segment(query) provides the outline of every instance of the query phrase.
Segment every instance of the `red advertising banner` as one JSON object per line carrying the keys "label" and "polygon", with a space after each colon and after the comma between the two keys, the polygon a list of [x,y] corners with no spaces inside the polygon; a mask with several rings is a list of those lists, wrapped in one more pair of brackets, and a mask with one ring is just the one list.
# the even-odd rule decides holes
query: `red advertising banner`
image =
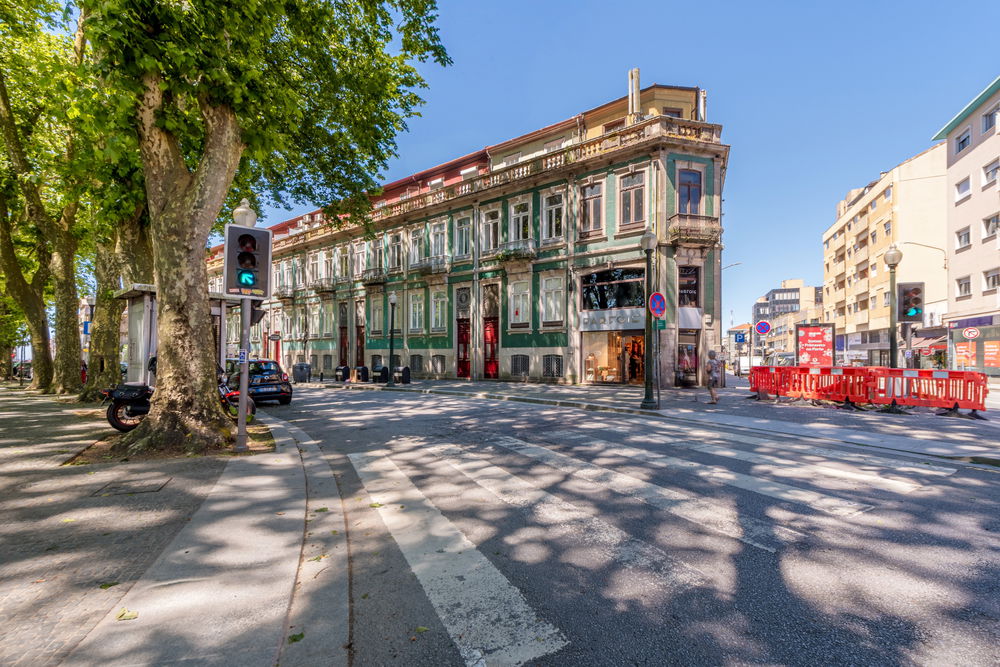
{"label": "red advertising banner", "polygon": [[984,366],[1000,368],[1000,340],[988,340],[983,342],[984,352]]}
{"label": "red advertising banner", "polygon": [[834,324],[813,324],[809,325],[799,324],[796,328],[796,344],[795,348],[797,365],[813,367],[828,367],[834,365]]}
{"label": "red advertising banner", "polygon": [[976,342],[972,341],[958,341],[954,343],[955,351],[955,362],[957,366],[975,366],[976,360]]}

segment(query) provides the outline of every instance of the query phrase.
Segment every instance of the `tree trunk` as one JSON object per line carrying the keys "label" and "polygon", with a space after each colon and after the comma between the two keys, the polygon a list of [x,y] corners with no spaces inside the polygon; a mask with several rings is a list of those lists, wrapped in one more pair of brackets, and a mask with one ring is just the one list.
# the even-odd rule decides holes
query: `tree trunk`
{"label": "tree trunk", "polygon": [[32,380],[28,388],[41,391],[47,393],[51,392],[51,388],[53,377],[53,365],[51,351],[51,342],[47,320],[43,307],[41,318],[26,315],[31,340],[32,360]]}
{"label": "tree trunk", "polygon": [[55,364],[52,391],[59,394],[78,393],[81,389],[81,348],[79,314],[79,301],[76,281],[75,258],[78,243],[72,233],[72,219],[75,213],[69,213],[55,225],[49,238],[52,251],[52,267],[55,319]]}
{"label": "tree trunk", "polygon": [[186,167],[176,138],[157,125],[157,115],[163,103],[158,77],[149,74],[144,81],[144,90],[139,109],[139,132],[151,226],[154,276],[157,292],[158,336],[156,388],[148,418],[120,440],[116,448],[129,452],[147,449],[181,449],[189,452],[220,448],[230,443],[234,430],[218,399],[212,323],[207,294],[206,242],[236,171],[243,148],[235,115],[230,108],[213,106],[206,100],[199,100],[205,128],[204,156],[194,173]]}
{"label": "tree trunk", "polygon": [[137,210],[135,215],[123,221],[117,229],[118,244],[116,248],[121,274],[126,286],[136,283],[143,284],[153,284],[153,259],[150,232],[149,218],[144,205],[141,209]]}
{"label": "tree trunk", "polygon": [[90,348],[90,361],[88,365],[88,380],[80,396],[80,401],[90,401],[101,400],[100,390],[115,386],[121,382],[120,363],[120,329],[123,306],[123,302],[113,297],[119,286],[120,269],[115,247],[118,234],[113,238],[97,245],[95,261],[96,294]]}

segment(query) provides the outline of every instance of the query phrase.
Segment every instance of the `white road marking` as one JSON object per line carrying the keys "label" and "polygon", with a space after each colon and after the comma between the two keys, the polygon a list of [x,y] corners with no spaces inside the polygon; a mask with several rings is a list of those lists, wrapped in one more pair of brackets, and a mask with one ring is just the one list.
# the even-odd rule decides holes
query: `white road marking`
{"label": "white road marking", "polygon": [[805,537],[802,533],[782,526],[737,514],[724,506],[701,499],[682,492],[655,485],[646,481],[591,464],[511,437],[503,436],[489,440],[490,442],[535,459],[550,466],[608,488],[613,491],[636,498],[707,529],[738,540],[755,547],[773,553],[786,544],[797,542]]}
{"label": "white road marking", "polygon": [[519,665],[558,650],[567,643],[557,628],[538,618],[523,596],[427,498],[387,456],[387,451],[348,455],[373,501],[383,505],[377,508],[381,518],[397,543],[467,665]]}
{"label": "white road marking", "polygon": [[[905,494],[920,488],[920,483],[884,477],[875,472],[847,470],[823,465],[810,461],[798,461],[773,455],[753,452],[720,445],[669,439],[662,436],[634,435],[627,438],[633,442],[643,442],[687,449],[717,456],[726,457],[763,465],[782,466],[781,472],[788,476],[810,478],[816,474],[858,481],[877,487]],[[598,446],[617,446],[617,443],[599,440],[578,431],[559,431],[548,434],[554,438],[591,443]]]}
{"label": "white road marking", "polygon": [[441,460],[425,466],[438,469],[443,476],[453,476],[452,469],[456,469],[502,501],[530,512],[533,522],[545,527],[547,539],[565,538],[577,543],[600,549],[606,560],[630,569],[645,569],[654,576],[643,578],[647,583],[654,581],[659,582],[663,590],[673,592],[705,585],[705,575],[695,568],[670,556],[656,546],[634,538],[613,525],[594,516],[578,506],[571,504],[500,468],[491,464],[481,456],[472,454],[456,446],[442,445],[427,450],[441,456]]}

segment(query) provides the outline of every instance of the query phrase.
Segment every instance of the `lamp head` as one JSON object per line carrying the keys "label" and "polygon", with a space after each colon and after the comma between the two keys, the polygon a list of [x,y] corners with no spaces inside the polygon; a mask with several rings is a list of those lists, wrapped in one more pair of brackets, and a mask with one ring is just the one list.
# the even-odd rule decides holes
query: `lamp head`
{"label": "lamp head", "polygon": [[894,269],[901,262],[903,255],[896,245],[893,243],[885,253],[884,258],[887,265],[890,269]]}
{"label": "lamp head", "polygon": [[395,306],[397,302],[397,297],[395,292],[391,292],[388,297],[389,304],[393,306]]}
{"label": "lamp head", "polygon": [[640,245],[643,251],[651,251],[655,249],[657,241],[656,235],[654,233],[651,228],[647,228],[640,240]]}
{"label": "lamp head", "polygon": [[257,215],[255,211],[251,208],[247,199],[243,198],[237,208],[233,210],[233,216],[235,224],[247,227],[253,227],[256,225]]}

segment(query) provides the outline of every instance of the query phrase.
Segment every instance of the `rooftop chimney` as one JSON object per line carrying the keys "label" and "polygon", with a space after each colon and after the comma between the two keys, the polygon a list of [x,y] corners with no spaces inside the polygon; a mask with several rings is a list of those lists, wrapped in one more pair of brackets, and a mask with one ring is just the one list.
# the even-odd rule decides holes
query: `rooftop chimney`
{"label": "rooftop chimney", "polygon": [[639,68],[631,68],[629,72],[628,103],[628,109],[627,111],[629,124],[637,121],[641,115],[640,97]]}

